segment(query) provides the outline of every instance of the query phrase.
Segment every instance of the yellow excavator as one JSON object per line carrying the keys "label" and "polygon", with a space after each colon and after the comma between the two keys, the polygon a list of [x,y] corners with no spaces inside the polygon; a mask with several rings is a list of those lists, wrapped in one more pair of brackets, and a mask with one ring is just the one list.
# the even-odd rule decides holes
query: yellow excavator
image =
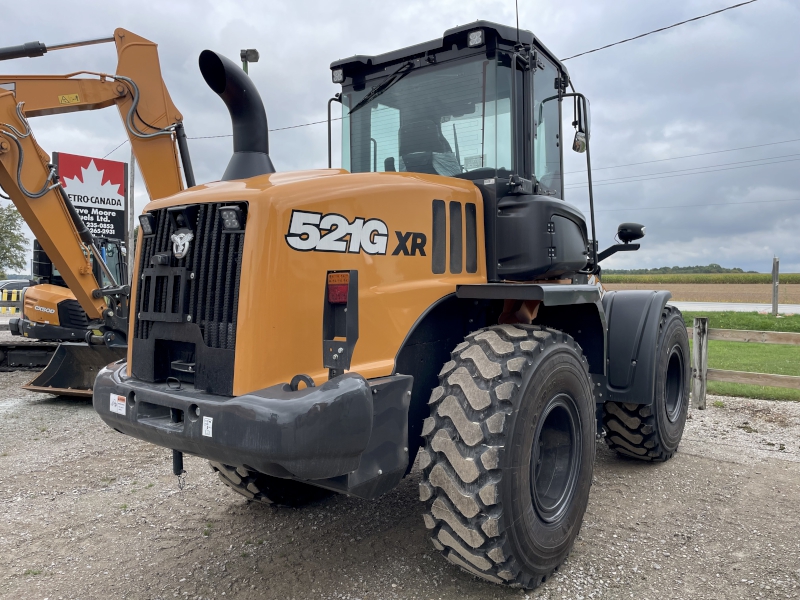
{"label": "yellow excavator", "polygon": [[[0,356],[8,365],[47,366],[25,389],[51,393],[91,396],[94,378],[101,367],[124,356],[126,347],[128,282],[121,260],[121,247],[116,241],[93,237],[62,187],[48,154],[36,143],[28,122],[29,118],[117,106],[151,200],[175,194],[194,183],[181,114],[175,106],[162,79],[156,44],[122,28],[109,37],[51,46],[35,42],[0,49],[0,60],[39,56],[55,50],[112,42],[116,45],[118,60],[115,75],[80,71],[64,75],[0,75],[0,183],[37,237],[34,264],[38,284],[24,289],[22,315],[9,323],[10,332],[18,337],[0,345]],[[48,340],[51,344],[33,345],[29,340]],[[65,341],[53,352],[52,341]]]}

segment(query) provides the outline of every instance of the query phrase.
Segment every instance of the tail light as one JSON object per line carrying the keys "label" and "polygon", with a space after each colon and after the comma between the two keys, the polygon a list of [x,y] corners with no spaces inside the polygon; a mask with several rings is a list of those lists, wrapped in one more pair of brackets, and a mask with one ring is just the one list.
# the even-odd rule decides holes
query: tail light
{"label": "tail light", "polygon": [[327,299],[330,304],[346,304],[348,300],[348,293],[350,281],[350,272],[330,272],[327,276]]}

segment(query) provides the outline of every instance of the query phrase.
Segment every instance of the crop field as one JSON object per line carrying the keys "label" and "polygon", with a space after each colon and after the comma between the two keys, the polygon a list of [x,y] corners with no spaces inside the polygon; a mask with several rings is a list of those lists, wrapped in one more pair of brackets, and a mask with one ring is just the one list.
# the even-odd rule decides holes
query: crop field
{"label": "crop field", "polygon": [[[720,341],[709,341],[708,358],[708,368],[800,376],[800,346],[793,346]],[[710,328],[767,331],[800,332],[800,315],[777,317],[755,313],[703,313],[684,312],[683,315],[688,328],[692,326],[694,317],[708,316]],[[707,391],[711,394],[767,399],[800,401],[800,390],[709,381]]]}
{"label": "crop field", "polygon": [[[641,275],[619,274],[606,274],[602,276],[603,284],[725,284],[729,285],[736,284],[765,284],[770,285],[773,277],[768,273],[727,273],[711,274],[655,274]],[[780,274],[779,284],[800,284],[800,273]]]}
{"label": "crop field", "polygon": [[[674,277],[683,277],[666,275],[664,276],[603,276],[603,285],[608,290],[623,290],[646,289],[667,290],[671,291],[674,301],[695,302],[772,303],[772,285],[768,283],[663,283],[650,282],[649,278]],[[783,304],[800,304],[800,283],[791,283],[779,285],[779,302]],[[617,282],[617,277],[624,278],[628,281],[637,278],[634,282],[621,283]],[[686,277],[704,277],[694,275]]]}

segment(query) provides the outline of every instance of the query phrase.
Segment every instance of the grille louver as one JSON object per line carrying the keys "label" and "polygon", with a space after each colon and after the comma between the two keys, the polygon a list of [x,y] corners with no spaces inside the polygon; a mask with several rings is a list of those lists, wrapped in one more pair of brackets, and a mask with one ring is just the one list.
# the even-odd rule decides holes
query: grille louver
{"label": "grille louver", "polygon": [[[183,310],[187,321],[200,327],[204,342],[208,348],[235,349],[239,287],[244,237],[244,232],[223,233],[219,212],[220,204],[199,204],[193,229],[194,236],[187,255],[179,260],[173,256],[171,236],[176,229],[165,208],[153,212],[156,222],[156,235],[143,238],[143,246],[137,271],[139,282],[136,298],[136,319],[134,327],[134,339],[148,340],[155,321],[174,319],[140,318],[144,308],[150,308],[144,315],[171,314]],[[169,267],[184,268],[187,281],[181,282],[181,275],[175,274],[142,278],[143,270],[151,267],[151,259],[156,254],[166,254],[169,258]]]}

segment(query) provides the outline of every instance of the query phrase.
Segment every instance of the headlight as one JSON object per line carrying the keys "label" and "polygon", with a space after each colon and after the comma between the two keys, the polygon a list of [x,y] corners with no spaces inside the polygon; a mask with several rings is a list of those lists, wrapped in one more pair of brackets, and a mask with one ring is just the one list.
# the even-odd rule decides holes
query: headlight
{"label": "headlight", "polygon": [[140,226],[142,230],[144,236],[150,236],[154,235],[155,231],[155,220],[154,216],[150,213],[146,213],[139,216]]}
{"label": "headlight", "polygon": [[480,29],[468,33],[468,47],[476,47],[484,45],[485,41],[484,30]]}
{"label": "headlight", "polygon": [[232,206],[234,207],[222,207],[219,209],[219,213],[222,219],[223,229],[229,231],[242,231],[244,223],[243,213],[240,207]]}
{"label": "headlight", "polygon": [[332,82],[335,84],[342,84],[344,81],[344,76],[343,69],[339,68],[332,71]]}

